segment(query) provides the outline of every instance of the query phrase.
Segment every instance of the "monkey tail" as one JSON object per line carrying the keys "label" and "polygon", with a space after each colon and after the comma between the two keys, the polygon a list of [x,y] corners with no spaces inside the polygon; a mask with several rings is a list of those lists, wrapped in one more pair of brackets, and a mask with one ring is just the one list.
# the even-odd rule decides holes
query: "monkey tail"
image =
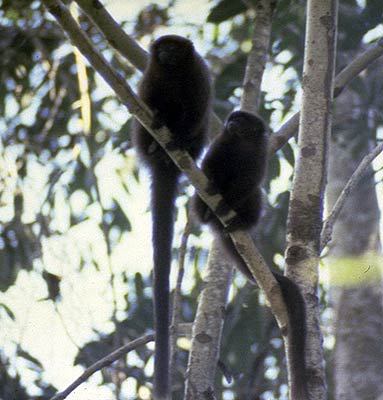
{"label": "monkey tail", "polygon": [[273,273],[280,286],[283,298],[285,302],[287,309],[289,321],[288,344],[288,352],[291,364],[291,398],[295,400],[309,400],[307,384],[307,377],[305,355],[306,323],[306,314],[304,300],[298,286],[288,278],[278,273]]}
{"label": "monkey tail", "polygon": [[154,381],[154,390],[153,396],[155,400],[170,400],[169,341],[170,307],[169,290],[169,278],[171,262],[171,256],[175,207],[175,202],[179,172],[173,164],[167,165],[159,165],[152,173],[152,196],[151,200],[152,204],[152,230],[154,273],[154,292],[153,292],[155,336]]}
{"label": "monkey tail", "polygon": [[[306,350],[305,344],[306,336],[306,318],[305,303],[299,288],[293,281],[283,275],[272,272],[280,286],[283,298],[286,305],[289,320],[288,345],[288,352],[291,364],[291,398],[294,400],[309,400],[307,384],[307,376],[305,356]],[[237,251],[233,242],[227,235],[221,234],[220,236],[221,242],[228,255],[234,262],[238,268],[251,282],[256,283],[252,274]]]}

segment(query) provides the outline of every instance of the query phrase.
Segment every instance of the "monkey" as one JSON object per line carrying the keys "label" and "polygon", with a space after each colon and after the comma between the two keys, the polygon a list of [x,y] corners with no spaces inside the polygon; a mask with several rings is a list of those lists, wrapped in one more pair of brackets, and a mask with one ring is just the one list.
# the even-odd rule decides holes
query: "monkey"
{"label": "monkey", "polygon": [[[186,150],[193,159],[197,158],[203,149],[208,132],[212,100],[212,86],[210,74],[207,65],[194,48],[193,43],[187,39],[176,35],[165,35],[154,41],[150,48],[148,64],[140,83],[138,92],[139,96],[154,112],[153,128],[168,127],[171,134],[171,142],[168,148]],[[153,395],[155,400],[170,399],[169,354],[169,280],[175,212],[175,205],[180,171],[166,153],[141,124],[136,121],[133,131],[133,142],[141,162],[149,171],[151,178],[151,201],[153,257],[154,268],[153,291],[155,338],[154,373]]]}
{"label": "monkey", "polygon": [[[263,122],[259,117],[244,111],[236,111],[231,113],[226,122],[222,133],[215,138],[202,161],[202,169],[209,180],[208,192],[212,194],[217,191],[222,195],[225,204],[219,204],[215,211],[219,215],[226,215],[229,207],[235,211],[238,216],[230,220],[226,229],[216,216],[197,194],[192,198],[192,209],[199,222],[208,225],[221,243],[224,251],[237,267],[251,282],[255,283],[254,277],[237,251],[228,233],[239,229],[251,231],[259,221],[262,211],[262,194],[260,186],[265,176],[268,157],[268,135]],[[305,303],[298,286],[288,278],[278,273],[272,273],[280,286],[283,298],[287,308],[289,325],[288,348],[292,364],[291,394],[294,400],[309,400],[306,379],[305,347],[306,325]]]}

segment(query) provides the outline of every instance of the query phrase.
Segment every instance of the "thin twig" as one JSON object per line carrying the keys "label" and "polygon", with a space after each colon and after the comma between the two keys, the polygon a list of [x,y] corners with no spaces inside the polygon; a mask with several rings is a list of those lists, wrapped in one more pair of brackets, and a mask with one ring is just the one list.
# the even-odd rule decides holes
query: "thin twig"
{"label": "thin twig", "polygon": [[105,357],[101,359],[89,367],[83,372],[79,378],[78,378],[64,390],[51,398],[51,400],[62,400],[64,399],[79,386],[83,383],[92,375],[96,372],[109,365],[124,356],[129,352],[137,348],[154,340],[154,334],[148,334],[136,339],[114,351]]}
{"label": "thin twig", "polygon": [[[361,72],[365,69],[377,59],[383,55],[383,37],[377,43],[373,45],[357,57],[336,76],[334,84],[334,99],[342,92],[343,88]],[[297,131],[299,123],[300,113],[298,112],[291,117],[272,137],[270,141],[270,152],[275,152],[284,146],[287,142]]]}
{"label": "thin twig", "polygon": [[[65,86],[61,86],[58,91],[57,95],[54,98],[53,105],[50,109],[48,117],[47,117],[39,136],[40,136],[40,140],[42,141],[48,136],[50,131],[52,128],[55,121],[57,115],[60,109],[62,102],[65,97],[67,92],[67,88]],[[52,90],[56,90],[54,89],[52,88]]]}
{"label": "thin twig", "polygon": [[374,148],[371,152],[364,157],[348,181],[338,198],[329,216],[326,220],[322,229],[321,236],[321,252],[331,239],[334,225],[336,221],[345,202],[357,185],[366,172],[368,168],[372,162],[383,150],[383,142]]}
{"label": "thin twig", "polygon": [[66,335],[71,343],[75,346],[78,351],[82,350],[81,349],[81,347],[77,344],[75,340],[69,331],[69,330],[63,317],[63,316],[58,308],[58,306],[56,302],[52,300],[54,308],[60,320],[62,326]]}

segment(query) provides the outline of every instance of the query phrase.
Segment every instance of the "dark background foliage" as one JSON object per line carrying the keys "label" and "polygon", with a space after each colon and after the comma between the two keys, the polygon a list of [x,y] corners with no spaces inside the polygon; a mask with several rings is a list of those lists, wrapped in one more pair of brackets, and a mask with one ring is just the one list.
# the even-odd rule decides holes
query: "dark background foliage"
{"label": "dark background foliage", "polygon": [[[55,194],[60,191],[67,200],[76,192],[84,194],[89,205],[96,204],[102,212],[98,223],[107,249],[110,254],[124,235],[132,231],[131,217],[117,201],[102,202],[103,193],[94,170],[101,159],[114,152],[123,155],[130,148],[129,129],[131,120],[127,112],[125,121],[115,121],[112,113],[122,110],[111,93],[97,93],[98,83],[93,70],[88,67],[87,74],[92,102],[91,131],[89,135],[73,127],[80,116],[79,100],[81,96],[77,78],[76,60],[61,29],[48,17],[40,1],[4,1],[0,2],[0,124],[2,157],[8,152],[14,156],[11,164],[4,158],[4,166],[13,165],[17,178],[10,181],[10,173],[0,171],[0,209],[11,209],[9,213],[0,213],[0,287],[4,300],[0,305],[0,319],[9,326],[16,322],[15,314],[6,301],[21,271],[36,272],[45,286],[48,300],[57,307],[64,295],[60,289],[66,278],[42,272],[50,268],[42,262],[43,242],[64,233],[55,222],[59,211]],[[275,324],[255,289],[237,278],[226,316],[217,386],[218,391],[231,391],[240,399],[258,398],[262,393],[274,393],[276,399],[286,392],[282,342]],[[207,58],[215,74],[216,97],[215,110],[222,119],[239,104],[240,92],[253,26],[253,14],[241,1],[223,0],[212,2],[204,26],[190,26],[190,33],[204,42]],[[282,98],[275,98],[263,92],[260,114],[276,126],[296,108],[296,95],[300,88],[304,44],[305,1],[279,0],[274,16],[269,69],[273,66],[290,72]],[[112,329],[101,331],[95,327],[93,338],[79,347],[74,363],[86,367],[124,342],[138,337],[151,327],[151,277],[127,271],[117,277],[122,282],[124,306],[111,313]],[[284,247],[285,227],[289,194],[289,183],[278,184],[271,191],[272,183],[292,179],[283,172],[287,164],[293,165],[295,144],[293,140],[270,160],[268,181],[264,184],[270,195],[270,203],[263,222],[258,229],[257,242],[268,263],[278,269]],[[0,399],[48,399],[57,390],[44,377],[42,363],[13,339],[12,350],[0,351]],[[341,1],[339,17],[338,71],[365,45],[365,34],[375,28],[382,20],[382,0],[361,1]],[[360,97],[358,113],[361,130],[373,120],[375,124],[381,124],[382,80],[374,65],[368,75],[353,81],[352,89]],[[127,21],[122,25],[134,38],[146,40],[156,36],[159,29],[165,27],[172,31],[173,0],[168,6],[151,5],[144,8],[134,20]],[[131,365],[124,360],[103,371],[101,384],[110,384],[117,398],[121,398],[121,384],[127,376],[135,378],[137,391],[149,381],[145,368],[150,362],[152,353],[147,347],[140,347],[135,352],[141,363]],[[182,313],[185,321],[192,322],[202,282],[200,274],[206,258],[206,248],[201,249],[199,240],[193,240],[187,267],[193,279],[182,295]],[[110,50],[101,36],[85,16],[80,16],[82,27],[119,72],[134,85],[140,75],[115,52]],[[41,194],[41,208],[25,221],[25,196],[30,187],[31,169],[36,163],[44,167],[47,174],[44,189]],[[80,254],[78,271],[93,269],[94,275],[99,272],[97,256]],[[179,389],[175,398],[182,398],[183,371],[187,361],[187,352],[182,350],[178,359],[180,364],[175,383]],[[89,219],[89,215],[76,211],[69,205],[68,229]],[[130,166],[129,174],[138,183],[140,178],[134,166]],[[120,185],[129,194],[129,181],[121,175]],[[34,372],[32,381],[24,379],[27,369]],[[281,52],[289,55],[280,59]]]}

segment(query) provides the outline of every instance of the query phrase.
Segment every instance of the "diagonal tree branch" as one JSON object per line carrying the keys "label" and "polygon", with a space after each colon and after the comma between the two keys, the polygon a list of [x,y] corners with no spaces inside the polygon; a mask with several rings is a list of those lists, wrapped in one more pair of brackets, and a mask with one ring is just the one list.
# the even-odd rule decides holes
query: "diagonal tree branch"
{"label": "diagonal tree branch", "polygon": [[334,84],[334,97],[337,97],[343,90],[345,86],[349,83],[361,72],[381,56],[383,55],[383,37],[373,45],[357,57],[336,76]]}
{"label": "diagonal tree branch", "polygon": [[338,198],[329,216],[325,222],[321,234],[321,243],[320,250],[322,251],[331,239],[334,225],[345,202],[357,185],[366,172],[368,168],[372,162],[379,154],[383,152],[383,142],[375,147],[372,151],[363,158],[359,165],[350,178]]}
{"label": "diagonal tree branch", "polygon": [[[376,60],[383,55],[383,37],[377,43],[373,45],[357,57],[336,76],[334,84],[334,99],[342,92],[343,88],[347,85],[361,72]],[[284,146],[285,143],[297,132],[300,118],[300,111],[292,116],[272,137],[270,143],[270,151],[275,152]]]}
{"label": "diagonal tree branch", "polygon": [[99,0],[75,0],[76,2],[85,13],[103,34],[111,46],[115,49],[135,66],[138,70],[143,71],[147,65],[148,54],[138,43],[127,34],[124,31]]}

